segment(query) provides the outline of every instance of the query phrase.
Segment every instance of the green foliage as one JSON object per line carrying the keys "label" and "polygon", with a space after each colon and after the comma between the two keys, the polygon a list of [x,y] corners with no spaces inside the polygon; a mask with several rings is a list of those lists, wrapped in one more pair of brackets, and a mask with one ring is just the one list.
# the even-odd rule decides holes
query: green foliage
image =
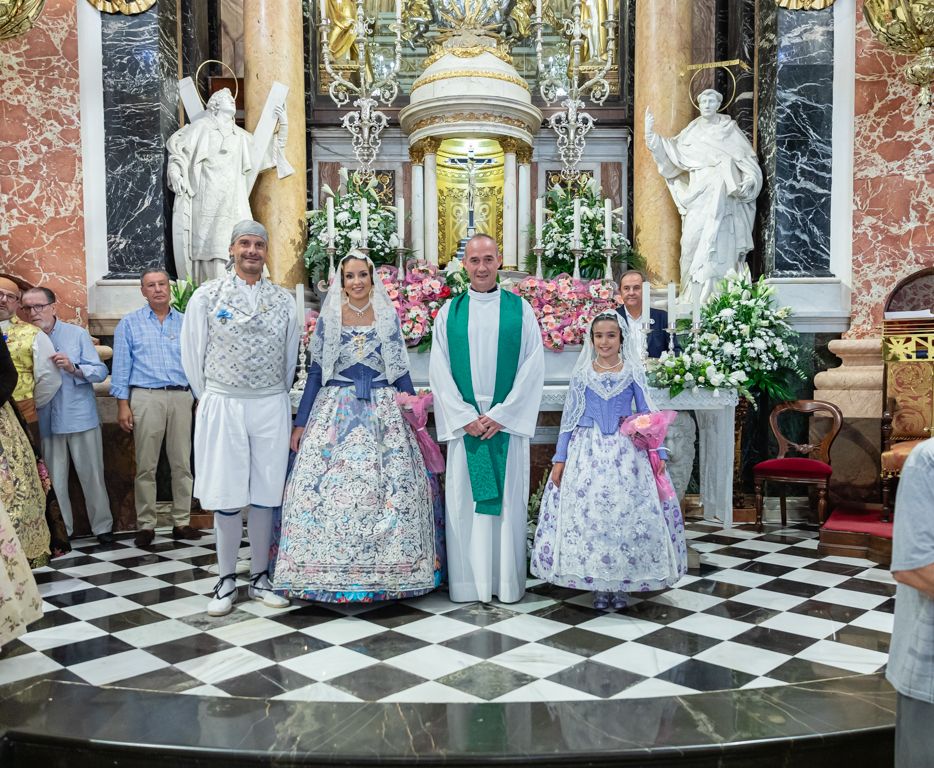
{"label": "green foliage", "polygon": [[189,279],[185,279],[171,283],[171,295],[170,304],[172,308],[179,312],[184,313],[191,297],[197,287],[197,283]]}

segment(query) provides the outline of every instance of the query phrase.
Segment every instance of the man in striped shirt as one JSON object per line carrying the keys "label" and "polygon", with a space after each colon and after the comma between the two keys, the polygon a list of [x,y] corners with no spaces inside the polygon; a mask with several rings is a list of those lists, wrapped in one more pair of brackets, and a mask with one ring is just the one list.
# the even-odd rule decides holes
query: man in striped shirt
{"label": "man in striped shirt", "polygon": [[135,498],[138,532],[135,538],[136,546],[144,547],[151,544],[155,536],[156,514],[156,472],[164,438],[172,479],[173,539],[199,539],[202,534],[190,526],[190,510],[192,494],[191,437],[193,399],[181,361],[180,338],[183,315],[170,306],[170,277],[163,269],[149,269],[141,275],[141,292],[147,301],[147,305],[127,315],[118,323],[114,337],[114,351],[110,393],[118,402],[118,424],[127,432],[133,434],[136,454]]}

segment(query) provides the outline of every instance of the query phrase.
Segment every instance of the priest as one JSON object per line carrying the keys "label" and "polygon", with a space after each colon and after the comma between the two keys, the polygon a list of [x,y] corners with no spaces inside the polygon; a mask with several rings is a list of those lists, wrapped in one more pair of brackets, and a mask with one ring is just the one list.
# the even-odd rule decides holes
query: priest
{"label": "priest", "polygon": [[455,602],[490,601],[494,596],[507,604],[523,598],[526,573],[527,508],[529,493],[529,442],[535,430],[543,388],[544,360],[540,329],[531,306],[511,292],[499,289],[496,276],[503,259],[495,239],[480,233],[467,241],[463,263],[470,279],[469,290],[447,303],[436,317],[429,372],[438,437],[448,443],[446,482],[446,530],[450,598]]}

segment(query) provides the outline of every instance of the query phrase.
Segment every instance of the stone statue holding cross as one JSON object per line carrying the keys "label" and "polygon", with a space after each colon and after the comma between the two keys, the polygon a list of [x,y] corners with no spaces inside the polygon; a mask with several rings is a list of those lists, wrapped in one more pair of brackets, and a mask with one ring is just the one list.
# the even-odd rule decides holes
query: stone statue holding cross
{"label": "stone statue holding cross", "polygon": [[[176,268],[179,279],[191,278],[198,283],[223,275],[229,260],[228,250],[231,230],[239,221],[253,219],[248,198],[258,172],[276,166],[280,179],[294,172],[283,155],[288,129],[283,95],[274,101],[271,94],[254,135],[235,125],[235,100],[229,89],[223,88],[212,95],[203,111],[196,106],[188,111],[190,122],[169,137],[167,144],[168,156],[167,179],[169,188],[175,193],[172,226]],[[277,120],[279,128],[274,137],[271,129]],[[185,99],[186,111],[190,106],[191,98]]]}

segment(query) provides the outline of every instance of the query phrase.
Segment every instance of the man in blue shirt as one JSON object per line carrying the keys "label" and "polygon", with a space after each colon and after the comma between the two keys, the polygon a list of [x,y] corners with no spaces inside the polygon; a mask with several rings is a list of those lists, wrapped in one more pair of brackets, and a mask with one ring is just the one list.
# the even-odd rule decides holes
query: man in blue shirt
{"label": "man in blue shirt", "polygon": [[69,537],[73,532],[73,517],[68,488],[69,464],[73,462],[83,491],[92,532],[102,544],[113,543],[113,518],[105,485],[100,420],[92,384],[104,381],[109,372],[100,359],[88,332],[80,326],[59,321],[56,315],[56,296],[50,289],[40,287],[25,291],[21,305],[31,321],[48,335],[56,349],[51,359],[62,372],[62,386],[49,403],[38,409],[42,450]]}
{"label": "man in blue shirt", "polygon": [[886,674],[888,680],[898,692],[895,741],[895,768],[917,768],[934,765],[934,671],[934,506],[934,437],[915,447],[908,456],[901,474],[895,508],[891,572],[898,584],[891,645]]}
{"label": "man in blue shirt", "polygon": [[163,269],[151,269],[141,275],[141,291],[148,305],[125,316],[116,326],[110,394],[118,401],[118,424],[127,432],[133,434],[136,460],[135,497],[138,531],[134,541],[137,547],[149,546],[154,539],[156,522],[156,472],[164,438],[172,478],[173,516],[173,539],[199,539],[202,534],[189,526],[192,491],[191,454],[191,434],[193,399],[181,362],[180,337],[183,315],[170,306],[170,277]]}

